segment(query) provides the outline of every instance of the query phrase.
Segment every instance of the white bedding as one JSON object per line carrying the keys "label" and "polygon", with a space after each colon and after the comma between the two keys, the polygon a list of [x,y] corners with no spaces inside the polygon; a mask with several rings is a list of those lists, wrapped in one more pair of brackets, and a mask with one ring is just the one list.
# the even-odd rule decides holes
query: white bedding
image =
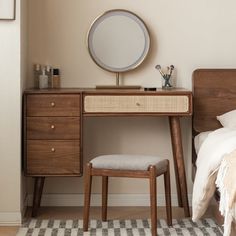
{"label": "white bedding", "polygon": [[215,190],[215,182],[217,174],[218,169],[225,154],[231,153],[236,147],[236,130],[232,130],[228,128],[221,128],[208,134],[204,142],[200,146],[198,153],[197,161],[196,162],[197,170],[194,183],[192,204],[193,212],[192,218],[194,222],[201,217],[205,212],[208,206],[209,202],[213,195]]}
{"label": "white bedding", "polygon": [[221,213],[224,217],[224,236],[231,236],[229,235],[235,236],[236,234],[236,180],[236,148],[234,151],[227,155],[225,155],[222,161],[218,172],[216,181],[216,185],[219,189],[220,193],[220,198],[219,209]]}
{"label": "white bedding", "polygon": [[199,151],[201,146],[208,136],[209,134],[213,132],[214,131],[205,131],[207,132],[202,132],[195,136],[194,141],[194,145],[196,153],[197,155]]}

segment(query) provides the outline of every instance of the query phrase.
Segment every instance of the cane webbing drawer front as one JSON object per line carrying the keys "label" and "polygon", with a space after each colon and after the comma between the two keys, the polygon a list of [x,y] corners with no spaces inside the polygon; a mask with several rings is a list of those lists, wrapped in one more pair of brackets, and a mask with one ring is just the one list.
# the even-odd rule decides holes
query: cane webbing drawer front
{"label": "cane webbing drawer front", "polygon": [[134,113],[189,113],[189,96],[185,95],[156,95],[158,96],[152,95],[121,95],[123,96],[117,95],[87,95],[84,99],[84,112],[91,113]]}

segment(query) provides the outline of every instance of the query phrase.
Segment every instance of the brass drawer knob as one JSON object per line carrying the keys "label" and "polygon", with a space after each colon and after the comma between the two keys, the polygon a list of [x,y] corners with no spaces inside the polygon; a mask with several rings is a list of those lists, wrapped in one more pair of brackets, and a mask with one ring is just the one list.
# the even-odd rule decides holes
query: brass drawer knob
{"label": "brass drawer knob", "polygon": [[55,125],[51,125],[51,129],[55,129]]}
{"label": "brass drawer knob", "polygon": [[136,106],[140,106],[142,105],[138,102],[136,102]]}
{"label": "brass drawer knob", "polygon": [[51,107],[55,107],[55,102],[51,102]]}
{"label": "brass drawer knob", "polygon": [[51,148],[51,152],[55,152],[55,148]]}

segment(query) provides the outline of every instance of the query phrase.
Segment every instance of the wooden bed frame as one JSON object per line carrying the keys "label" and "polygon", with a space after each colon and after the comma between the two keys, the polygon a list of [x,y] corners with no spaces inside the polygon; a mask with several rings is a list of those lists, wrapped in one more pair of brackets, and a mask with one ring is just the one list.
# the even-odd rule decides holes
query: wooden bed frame
{"label": "wooden bed frame", "polygon": [[[193,76],[193,112],[192,131],[193,135],[192,148],[193,178],[195,174],[196,168],[195,161],[196,163],[196,155],[194,145],[194,138],[198,133],[206,131],[214,130],[222,126],[216,118],[216,116],[232,110],[236,109],[236,69],[199,69],[194,71]],[[214,214],[218,222],[222,223],[222,219],[219,213],[216,209],[213,209],[215,213]],[[215,197],[218,202],[219,196],[216,191]]]}
{"label": "wooden bed frame", "polygon": [[[198,133],[206,131],[214,130],[221,127],[220,123],[216,118],[216,116],[232,110],[236,109],[236,69],[198,69],[193,72],[193,120],[192,124],[193,130],[193,136],[196,136]],[[193,164],[195,164],[196,159],[196,155],[193,155]]]}

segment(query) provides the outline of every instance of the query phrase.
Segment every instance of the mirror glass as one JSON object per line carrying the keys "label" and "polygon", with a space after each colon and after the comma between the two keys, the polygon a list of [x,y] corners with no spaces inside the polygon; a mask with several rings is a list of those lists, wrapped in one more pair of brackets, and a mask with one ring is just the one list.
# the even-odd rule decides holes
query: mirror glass
{"label": "mirror glass", "polygon": [[150,39],[148,30],[145,24],[138,16],[131,12],[124,10],[112,10],[105,13],[101,16],[96,19],[92,25],[89,31],[88,36],[88,46],[89,52],[96,64],[106,70],[113,72],[122,72],[131,70],[135,68],[140,65],[147,55],[149,50],[150,44]]}

